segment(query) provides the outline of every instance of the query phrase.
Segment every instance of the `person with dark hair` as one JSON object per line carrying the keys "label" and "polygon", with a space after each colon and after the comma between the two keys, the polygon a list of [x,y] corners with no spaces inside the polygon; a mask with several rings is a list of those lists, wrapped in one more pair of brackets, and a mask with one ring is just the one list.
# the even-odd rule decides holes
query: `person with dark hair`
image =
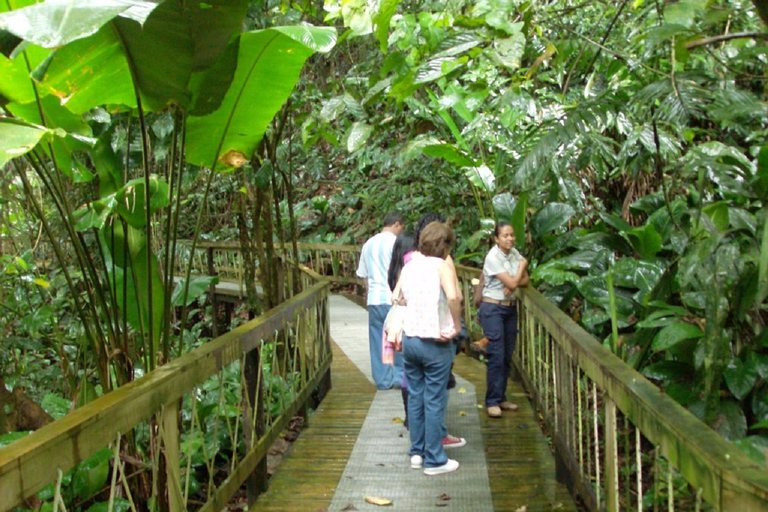
{"label": "person with dark hair", "polygon": [[380,232],[367,240],[363,246],[356,275],[367,280],[367,300],[369,319],[369,343],[371,362],[372,377],[378,389],[390,389],[401,381],[402,375],[402,358],[399,354],[395,356],[394,365],[385,365],[382,359],[382,336],[385,319],[391,307],[391,291],[388,285],[388,271],[396,238],[402,231],[404,227],[404,218],[402,214],[396,213],[389,213],[384,220],[384,226]]}
{"label": "person with dark hair", "polygon": [[388,271],[388,284],[391,290],[395,289],[401,271],[404,265],[410,260],[411,254],[417,250],[417,239],[416,234],[412,231],[403,231],[397,237],[393,249],[392,257]]}
{"label": "person with dark hair", "polygon": [[461,330],[461,295],[454,266],[445,261],[455,240],[453,232],[445,223],[433,222],[425,226],[419,238],[419,255],[414,257],[403,267],[400,278],[400,287],[403,299],[407,305],[403,323],[403,346],[404,364],[410,396],[408,402],[411,466],[414,470],[423,468],[424,474],[431,476],[452,472],[458,469],[459,462],[447,458],[442,441],[442,428],[445,418],[445,393],[455,350],[450,342]]}
{"label": "person with dark hair", "polygon": [[515,234],[511,225],[505,222],[499,222],[496,226],[494,236],[496,244],[489,252],[484,261],[482,298],[479,307],[478,315],[485,337],[489,340],[486,346],[487,372],[487,383],[485,401],[486,410],[489,417],[498,418],[502,416],[502,410],[513,411],[517,409],[517,405],[508,401],[506,395],[506,389],[511,369],[511,359],[514,351],[517,332],[517,305],[513,292],[520,286],[527,286],[529,281],[527,260],[515,249]]}

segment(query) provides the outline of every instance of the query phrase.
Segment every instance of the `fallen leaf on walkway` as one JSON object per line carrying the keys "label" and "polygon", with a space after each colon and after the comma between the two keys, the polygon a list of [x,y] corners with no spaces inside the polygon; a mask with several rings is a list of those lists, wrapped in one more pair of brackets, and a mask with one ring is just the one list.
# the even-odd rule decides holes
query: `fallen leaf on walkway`
{"label": "fallen leaf on walkway", "polygon": [[524,505],[515,510],[515,512],[527,512],[527,506]]}
{"label": "fallen leaf on walkway", "polygon": [[350,503],[342,509],[341,508],[342,512],[358,511],[360,509],[357,509],[354,505]]}
{"label": "fallen leaf on walkway", "polygon": [[448,505],[448,503],[438,503],[434,506],[439,507],[447,507]]}
{"label": "fallen leaf on walkway", "polygon": [[459,388],[458,393],[460,394],[464,394],[466,393],[466,389],[464,387],[460,387],[462,388]]}
{"label": "fallen leaf on walkway", "polygon": [[480,404],[476,404],[476,405],[478,409],[483,409],[484,406]]}
{"label": "fallen leaf on walkway", "polygon": [[447,501],[451,500],[451,497],[448,495],[444,493],[439,496],[438,497],[439,500],[443,501]]}
{"label": "fallen leaf on walkway", "polygon": [[379,497],[375,497],[367,496],[363,498],[367,502],[374,505],[383,506],[388,506],[393,505],[391,501],[384,498]]}
{"label": "fallen leaf on walkway", "polygon": [[393,424],[394,423],[404,423],[404,420],[400,417],[396,417],[392,419]]}
{"label": "fallen leaf on walkway", "polygon": [[467,414],[466,412],[462,410],[463,411],[459,411],[459,415],[462,416],[466,416]]}

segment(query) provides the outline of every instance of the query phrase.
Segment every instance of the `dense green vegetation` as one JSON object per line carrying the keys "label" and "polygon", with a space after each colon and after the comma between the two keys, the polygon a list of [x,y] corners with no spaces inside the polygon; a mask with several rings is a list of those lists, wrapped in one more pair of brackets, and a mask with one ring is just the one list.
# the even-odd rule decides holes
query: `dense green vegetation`
{"label": "dense green vegetation", "polygon": [[[69,18],[67,1],[47,1],[40,10],[49,14],[28,29],[18,20],[31,1],[0,1],[0,140],[1,352],[0,393],[5,401],[15,389],[54,416],[134,378],[201,342],[203,311],[189,310],[208,282],[190,279],[187,286],[172,283],[177,238],[240,240],[250,263],[248,282],[262,281],[265,296],[248,296],[251,315],[277,304],[274,243],[294,240],[360,244],[389,210],[398,209],[414,221],[430,210],[452,217],[459,239],[455,255],[463,264],[480,264],[494,219],[512,220],[521,250],[532,262],[532,283],[615,352],[727,438],[764,463],[768,446],[768,169],[766,85],[768,3],[756,0],[608,1],[425,1],[229,2],[102,5],[97,0],[80,1],[86,11]],[[0,433],[8,430],[10,415],[0,408]]]}

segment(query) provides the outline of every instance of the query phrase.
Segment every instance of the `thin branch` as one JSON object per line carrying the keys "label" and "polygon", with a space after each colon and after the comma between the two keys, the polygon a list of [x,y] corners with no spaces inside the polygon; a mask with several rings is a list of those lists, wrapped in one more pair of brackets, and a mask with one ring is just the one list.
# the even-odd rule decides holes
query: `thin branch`
{"label": "thin branch", "polygon": [[689,49],[721,42],[734,39],[747,38],[754,38],[768,40],[768,32],[736,32],[738,33],[723,34],[721,35],[704,38],[699,39],[686,43],[686,48]]}

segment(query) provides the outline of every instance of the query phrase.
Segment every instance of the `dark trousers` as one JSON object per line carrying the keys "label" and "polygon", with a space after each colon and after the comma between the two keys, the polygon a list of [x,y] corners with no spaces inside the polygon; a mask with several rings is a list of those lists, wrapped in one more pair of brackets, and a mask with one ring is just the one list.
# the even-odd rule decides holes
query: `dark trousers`
{"label": "dark trousers", "polygon": [[484,302],[479,307],[478,316],[485,336],[489,341],[486,348],[487,370],[487,385],[485,401],[486,407],[497,406],[506,400],[506,388],[511,370],[511,360],[515,347],[517,332],[517,311],[516,306],[503,306]]}

